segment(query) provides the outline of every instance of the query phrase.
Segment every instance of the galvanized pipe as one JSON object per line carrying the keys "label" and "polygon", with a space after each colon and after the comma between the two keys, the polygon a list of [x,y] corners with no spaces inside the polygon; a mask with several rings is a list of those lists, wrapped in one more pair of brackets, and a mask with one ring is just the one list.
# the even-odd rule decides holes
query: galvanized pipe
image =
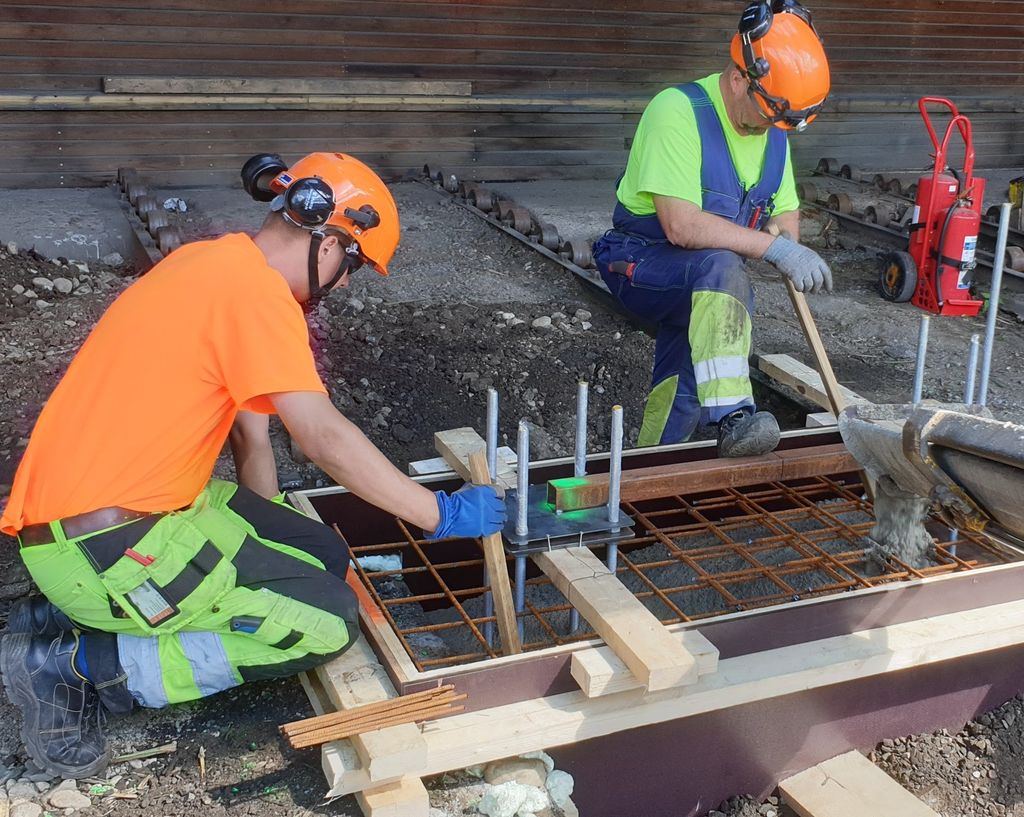
{"label": "galvanized pipe", "polygon": [[968,363],[964,395],[964,403],[969,406],[974,403],[980,336],[977,334],[973,334],[970,339]]}
{"label": "galvanized pipe", "polygon": [[982,357],[980,383],[977,403],[982,406],[986,406],[996,321],[998,310],[1003,270],[1012,205],[1009,201],[1000,205],[1000,219],[992,271],[991,286],[985,332],[984,351]]}
{"label": "galvanized pipe", "polygon": [[486,454],[491,482],[496,481],[497,473],[497,452],[498,430],[498,394],[495,388],[488,388],[487,397],[486,444]]}
{"label": "galvanized pipe", "polygon": [[586,475],[587,424],[588,402],[588,394],[589,386],[587,381],[579,381],[577,391],[576,437],[575,442],[575,453],[574,476],[578,478]]}
{"label": "galvanized pipe", "polygon": [[514,605],[517,616],[519,637],[521,642],[525,640],[524,633],[524,620],[522,614],[525,609],[525,593],[527,560],[525,556],[517,556],[515,562],[515,582]]}
{"label": "galvanized pipe", "polygon": [[519,537],[528,535],[529,481],[529,439],[530,435],[528,422],[524,419],[519,421],[518,432],[517,459],[517,509],[516,532]]}
{"label": "galvanized pipe", "polygon": [[[611,531],[616,534],[619,530],[618,522],[620,511],[621,482],[622,466],[623,424],[623,413],[620,404],[612,407],[609,473],[609,494],[607,507],[608,519],[612,526]],[[617,544],[612,543],[608,545],[607,558],[607,566],[610,572],[615,573],[617,566]]]}
{"label": "galvanized pipe", "polygon": [[928,315],[922,315],[920,324],[914,380],[911,403],[916,404],[920,403],[922,398],[923,386],[930,320]]}

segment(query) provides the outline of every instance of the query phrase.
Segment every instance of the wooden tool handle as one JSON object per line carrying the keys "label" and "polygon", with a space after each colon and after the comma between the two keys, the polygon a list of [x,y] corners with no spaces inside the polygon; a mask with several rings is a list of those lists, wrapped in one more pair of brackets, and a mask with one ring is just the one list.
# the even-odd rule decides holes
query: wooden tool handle
{"label": "wooden tool handle", "polygon": [[[482,537],[484,557],[494,598],[494,606],[504,654],[520,654],[522,650],[501,534],[496,533]],[[480,448],[470,454],[469,458],[470,472],[473,483],[477,485],[490,485],[490,476],[484,449]]]}

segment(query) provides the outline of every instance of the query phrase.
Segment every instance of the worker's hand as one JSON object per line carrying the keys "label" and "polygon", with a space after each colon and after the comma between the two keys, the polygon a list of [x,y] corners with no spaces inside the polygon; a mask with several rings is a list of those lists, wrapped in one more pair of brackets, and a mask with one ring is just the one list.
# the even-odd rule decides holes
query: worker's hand
{"label": "worker's hand", "polygon": [[503,528],[506,518],[505,503],[498,497],[493,487],[486,485],[477,486],[468,483],[450,496],[441,491],[435,492],[440,516],[440,522],[437,529],[428,537],[434,539],[453,537],[477,537],[495,533]]}
{"label": "worker's hand", "polygon": [[772,264],[791,280],[796,291],[816,293],[823,289],[831,293],[833,287],[831,271],[825,261],[814,251],[786,237],[779,236],[773,242],[763,256],[764,260]]}

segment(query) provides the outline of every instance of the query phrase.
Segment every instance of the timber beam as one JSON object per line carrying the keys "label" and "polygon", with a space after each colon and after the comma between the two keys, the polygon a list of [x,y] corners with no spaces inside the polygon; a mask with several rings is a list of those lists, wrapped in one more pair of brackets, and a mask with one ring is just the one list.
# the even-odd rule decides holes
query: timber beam
{"label": "timber beam", "polygon": [[[621,502],[634,502],[669,496],[801,478],[860,470],[860,465],[841,443],[824,446],[773,452],[764,456],[714,460],[627,470],[621,476]],[[558,511],[571,511],[601,506],[608,501],[608,474],[600,474],[586,477],[555,479],[548,482],[548,502]]]}

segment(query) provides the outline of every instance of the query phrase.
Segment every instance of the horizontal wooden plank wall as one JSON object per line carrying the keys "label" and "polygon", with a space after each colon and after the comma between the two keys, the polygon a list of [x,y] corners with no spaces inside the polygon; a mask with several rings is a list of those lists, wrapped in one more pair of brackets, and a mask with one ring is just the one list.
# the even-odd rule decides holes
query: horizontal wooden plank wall
{"label": "horizontal wooden plank wall", "polygon": [[[436,160],[462,176],[494,180],[533,178],[613,178],[623,166],[629,141],[646,100],[664,86],[721,69],[742,0],[640,0],[628,5],[614,0],[382,0],[369,5],[333,0],[302,7],[289,0],[160,0],[151,4],[94,0],[0,0],[0,186],[92,185],[107,180],[119,164],[134,164],[165,185],[233,182],[242,160],[265,149],[293,157],[320,147],[344,150],[363,157],[391,179]],[[927,161],[927,141],[913,102],[922,93],[950,94],[974,120],[979,166],[1024,165],[1020,113],[1024,108],[1024,2],[1008,0],[810,0],[831,59],[835,85],[828,113],[792,142],[798,165],[809,166],[826,153],[869,169],[920,166]],[[251,78],[285,95],[187,93],[189,79]],[[386,96],[355,95],[351,88],[370,79],[387,89],[415,86],[408,97],[391,89]],[[164,94],[152,92],[152,80],[179,78]],[[145,91],[104,94],[105,85]]]}

